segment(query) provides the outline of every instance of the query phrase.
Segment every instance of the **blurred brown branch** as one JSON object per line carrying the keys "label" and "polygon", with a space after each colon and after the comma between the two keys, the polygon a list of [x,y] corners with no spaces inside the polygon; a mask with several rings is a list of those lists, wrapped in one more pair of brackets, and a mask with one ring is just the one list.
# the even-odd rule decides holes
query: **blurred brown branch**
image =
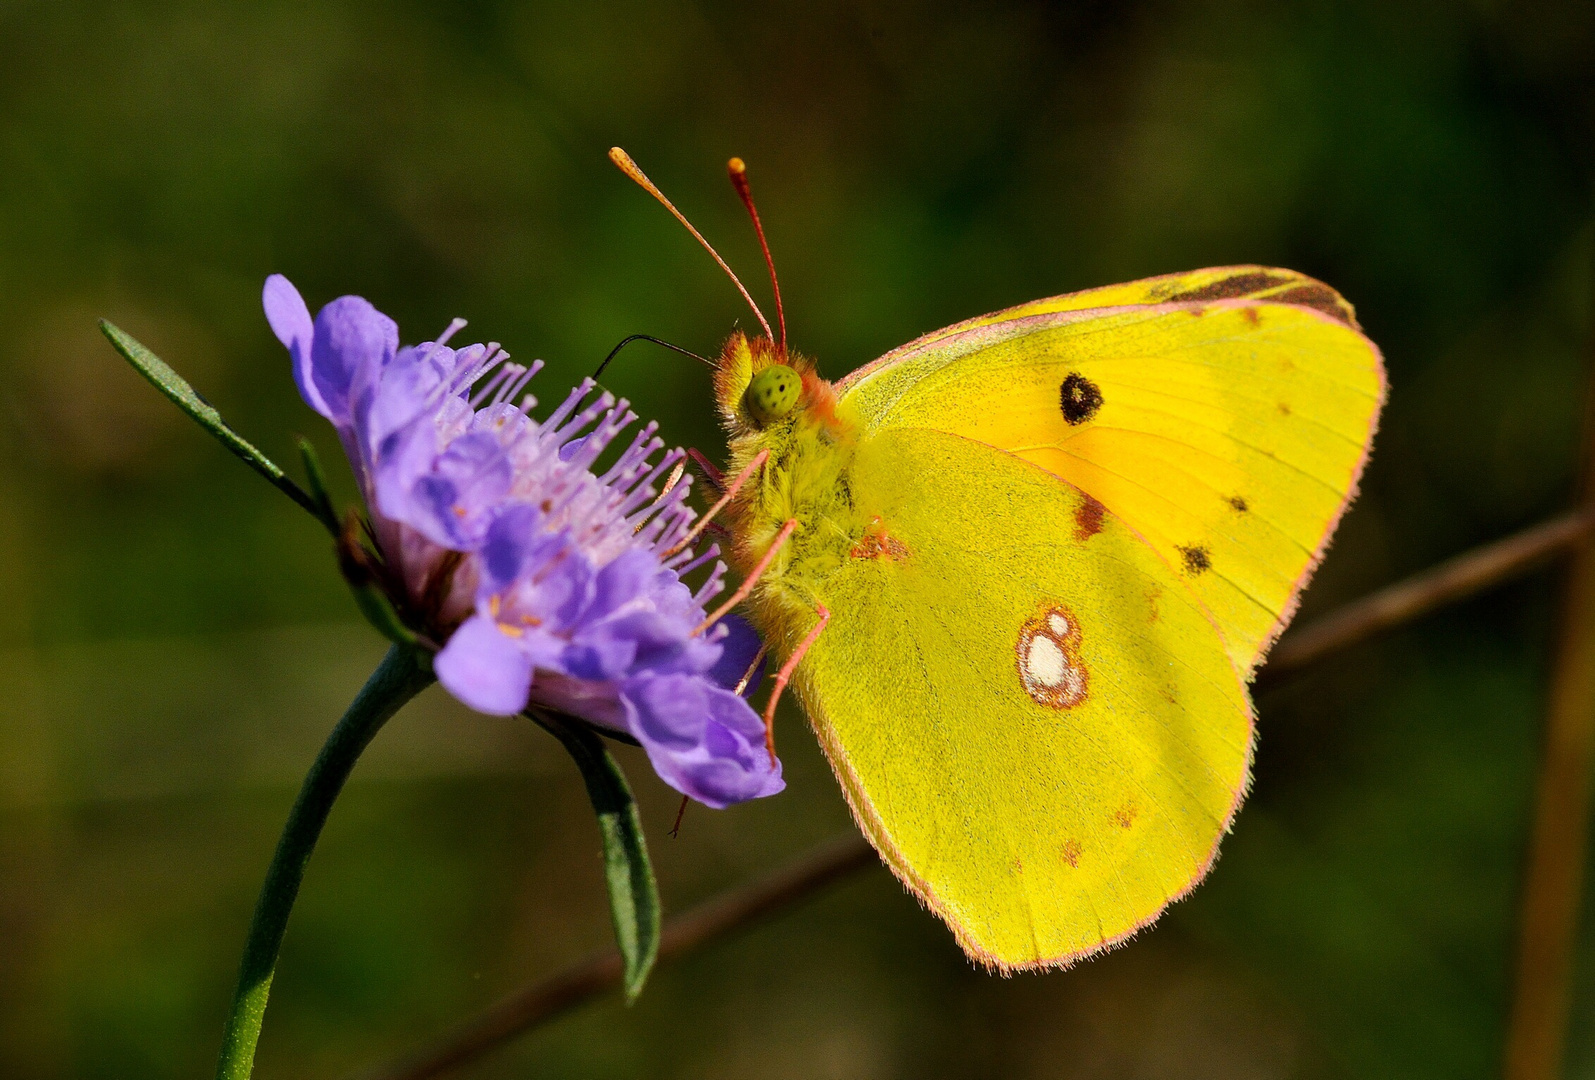
{"label": "blurred brown branch", "polygon": [[[1559,517],[1461,555],[1336,610],[1282,640],[1257,680],[1265,685],[1443,606],[1526,572],[1540,562],[1587,539],[1595,528],[1594,509]],[[358,1075],[360,1080],[429,1080],[475,1060],[515,1037],[621,984],[621,960],[613,949],[584,959],[547,979],[514,992],[446,1034],[406,1056]],[[878,861],[863,838],[854,834],[832,840],[767,876],[710,900],[666,921],[659,957],[660,964],[692,951],[776,911],[810,897],[824,887]],[[1590,590],[1595,593],[1595,572],[1590,573]]]}
{"label": "blurred brown branch", "polygon": [[1462,554],[1348,604],[1286,636],[1273,651],[1256,682],[1267,685],[1342,650],[1526,571],[1542,560],[1562,552],[1588,537],[1595,524],[1595,509],[1567,514]]}
{"label": "blurred brown branch", "polygon": [[[619,986],[622,974],[620,953],[611,949],[579,961],[554,976],[514,992],[430,1044],[405,1057],[361,1075],[363,1080],[421,1080],[442,1074],[482,1056],[500,1044],[589,999]],[[723,893],[666,921],[657,960],[661,964],[815,893],[831,883],[877,862],[874,852],[860,835],[850,834],[825,843],[765,877]]]}
{"label": "blurred brown branch", "polygon": [[[1576,547],[1568,571],[1561,628],[1550,689],[1529,850],[1520,908],[1517,964],[1508,1029],[1504,1075],[1507,1080],[1556,1080],[1561,1076],[1573,972],[1573,948],[1581,901],[1589,815],[1591,754],[1595,741],[1595,542],[1587,538]],[[1593,367],[1586,399],[1581,503],[1586,514],[1595,513],[1595,371]]]}

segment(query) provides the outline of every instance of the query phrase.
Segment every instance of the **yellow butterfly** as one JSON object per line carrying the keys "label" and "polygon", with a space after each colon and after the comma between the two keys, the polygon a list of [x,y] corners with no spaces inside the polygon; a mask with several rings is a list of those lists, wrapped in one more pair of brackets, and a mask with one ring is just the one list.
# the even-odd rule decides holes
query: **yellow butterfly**
{"label": "yellow butterfly", "polygon": [[[927,334],[830,384],[764,324],[764,336],[732,335],[718,361],[714,388],[732,455],[722,505],[750,617],[783,665],[775,690],[792,680],[861,828],[906,887],[947,922],[970,957],[1003,972],[1065,965],[1127,939],[1205,876],[1248,788],[1255,724],[1246,683],[1290,617],[1360,479],[1386,391],[1380,352],[1360,331],[1351,306],[1329,287],[1293,271],[1245,266],[1200,270],[1036,301]],[[611,158],[687,223],[621,150]],[[740,160],[730,170],[764,244]]]}

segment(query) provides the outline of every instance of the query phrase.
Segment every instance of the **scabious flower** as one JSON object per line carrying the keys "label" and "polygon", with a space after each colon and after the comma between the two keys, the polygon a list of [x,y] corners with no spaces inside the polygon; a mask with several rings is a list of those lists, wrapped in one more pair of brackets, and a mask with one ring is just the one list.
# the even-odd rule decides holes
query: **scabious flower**
{"label": "scabious flower", "polygon": [[[747,625],[729,616],[702,634],[706,604],[721,591],[725,567],[714,545],[699,554],[687,543],[696,515],[686,503],[690,476],[660,495],[656,486],[684,457],[679,449],[665,453],[654,422],[643,427],[606,470],[594,471],[603,451],[638,417],[587,379],[541,422],[529,414],[536,401],[522,393],[541,365],[514,364],[495,344],[448,347],[457,322],[438,341],[400,348],[396,324],[361,297],[345,296],[326,305],[314,319],[288,279],[276,274],[266,281],[262,303],[271,327],[290,353],[301,396],[336,427],[366,500],[381,582],[403,618],[441,646],[433,661],[439,682],[461,702],[483,713],[512,716],[531,706],[563,712],[637,739],[665,782],[704,804],[720,807],[782,790],[781,768],[765,750],[763,723],[734,687],[755,657],[757,642]],[[694,590],[681,579],[711,562],[706,579]]]}

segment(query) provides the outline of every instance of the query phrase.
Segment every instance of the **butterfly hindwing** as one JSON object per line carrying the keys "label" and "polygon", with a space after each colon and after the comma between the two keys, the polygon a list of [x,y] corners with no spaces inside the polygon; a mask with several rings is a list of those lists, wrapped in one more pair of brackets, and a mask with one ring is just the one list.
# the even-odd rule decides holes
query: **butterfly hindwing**
{"label": "butterfly hindwing", "polygon": [[1215,627],[1170,565],[1112,514],[1071,486],[1016,456],[955,434],[898,426],[863,441],[848,477],[854,503],[879,524],[816,589],[818,600],[837,614],[800,667],[797,686],[863,827],[906,883],[949,922],[970,954],[1004,970],[1066,963],[1132,934],[1204,874],[1245,788],[1253,736],[1249,701]]}

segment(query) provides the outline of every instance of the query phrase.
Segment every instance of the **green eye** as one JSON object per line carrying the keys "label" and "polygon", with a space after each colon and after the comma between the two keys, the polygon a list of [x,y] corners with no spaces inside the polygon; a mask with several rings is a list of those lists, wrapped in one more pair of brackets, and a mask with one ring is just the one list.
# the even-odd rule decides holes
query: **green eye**
{"label": "green eye", "polygon": [[755,421],[761,424],[770,423],[788,414],[796,404],[801,390],[801,378],[792,368],[777,364],[766,368],[758,373],[750,383],[744,397],[745,406]]}

